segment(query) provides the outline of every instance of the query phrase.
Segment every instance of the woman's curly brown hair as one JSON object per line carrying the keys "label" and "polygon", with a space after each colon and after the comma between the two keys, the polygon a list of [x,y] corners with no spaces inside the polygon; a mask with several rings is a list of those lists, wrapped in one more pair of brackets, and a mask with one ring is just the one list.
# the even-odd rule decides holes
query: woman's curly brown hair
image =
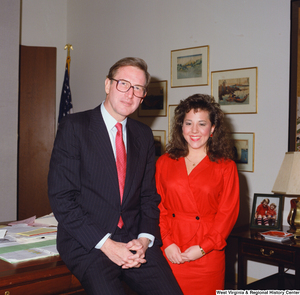
{"label": "woman's curly brown hair", "polygon": [[215,127],[212,137],[209,137],[206,146],[208,155],[210,160],[216,162],[220,159],[234,159],[235,154],[232,142],[228,137],[228,133],[224,123],[224,114],[219,105],[212,96],[203,94],[195,94],[181,101],[175,110],[175,114],[171,134],[171,139],[165,150],[169,153],[171,158],[176,159],[187,156],[188,154],[188,145],[183,135],[182,128],[184,119],[187,113],[194,109],[196,112],[199,110],[207,111],[209,114],[209,118],[211,122]]}

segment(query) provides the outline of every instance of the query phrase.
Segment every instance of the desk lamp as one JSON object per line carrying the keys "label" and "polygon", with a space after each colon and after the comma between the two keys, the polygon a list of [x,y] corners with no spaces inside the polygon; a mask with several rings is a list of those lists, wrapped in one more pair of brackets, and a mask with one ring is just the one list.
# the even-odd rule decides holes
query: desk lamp
{"label": "desk lamp", "polygon": [[288,217],[288,222],[290,226],[290,230],[287,231],[294,233],[294,238],[300,239],[300,152],[286,152],[284,159],[273,187],[272,192],[285,195],[292,195],[297,196],[297,199],[291,199],[291,208]]}

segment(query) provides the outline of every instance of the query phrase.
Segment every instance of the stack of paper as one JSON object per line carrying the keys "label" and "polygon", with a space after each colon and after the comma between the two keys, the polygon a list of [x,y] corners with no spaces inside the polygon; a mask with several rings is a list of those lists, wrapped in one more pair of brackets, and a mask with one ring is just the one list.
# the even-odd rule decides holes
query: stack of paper
{"label": "stack of paper", "polygon": [[278,242],[282,242],[290,239],[293,235],[292,233],[288,233],[280,231],[268,231],[260,233],[266,240],[274,241]]}
{"label": "stack of paper", "polygon": [[58,255],[56,247],[56,242],[57,222],[52,213],[50,214],[37,219],[36,216],[23,220],[10,223],[9,226],[0,229],[0,259],[13,263],[35,259],[54,255]]}
{"label": "stack of paper", "polygon": [[54,241],[47,241],[47,243],[38,243],[22,245],[17,245],[4,247],[0,248],[0,258],[8,262],[13,263],[21,262],[39,258],[49,257],[50,256],[59,255],[56,248],[56,242]]}
{"label": "stack of paper", "polygon": [[36,219],[35,219],[33,227],[34,226],[53,226],[57,227],[58,223],[56,219],[55,218],[53,213],[50,214]]}

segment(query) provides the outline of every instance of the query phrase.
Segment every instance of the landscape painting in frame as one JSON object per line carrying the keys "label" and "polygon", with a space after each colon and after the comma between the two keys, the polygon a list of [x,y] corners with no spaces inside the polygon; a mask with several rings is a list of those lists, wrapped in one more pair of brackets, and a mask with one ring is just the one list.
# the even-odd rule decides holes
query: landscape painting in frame
{"label": "landscape painting in frame", "polygon": [[198,47],[176,50],[171,51],[171,87],[182,87],[189,86],[208,85],[209,74],[209,46],[202,46]]}
{"label": "landscape painting in frame", "polygon": [[234,70],[218,71],[212,72],[212,94],[220,105],[222,110],[226,113],[257,113],[257,67],[252,68],[238,69]]}
{"label": "landscape painting in frame", "polygon": [[166,142],[166,131],[162,130],[152,130],[154,139],[155,151],[155,159],[157,160],[160,156],[164,154],[165,150]]}
{"label": "landscape painting in frame", "polygon": [[239,171],[252,172],[254,171],[254,133],[231,133],[231,136],[233,141],[235,153],[235,161],[237,165],[237,168]]}
{"label": "landscape painting in frame", "polygon": [[167,81],[165,80],[163,81],[158,81],[150,82],[147,91],[147,95],[144,99],[142,103],[139,107],[138,110],[138,116],[143,117],[149,116],[153,117],[160,116],[167,116]]}

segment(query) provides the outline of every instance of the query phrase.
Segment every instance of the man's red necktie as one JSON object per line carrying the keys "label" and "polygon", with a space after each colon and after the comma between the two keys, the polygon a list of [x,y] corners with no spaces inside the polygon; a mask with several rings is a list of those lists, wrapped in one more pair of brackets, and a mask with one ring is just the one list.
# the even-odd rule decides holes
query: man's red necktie
{"label": "man's red necktie", "polygon": [[[125,146],[123,140],[122,130],[122,126],[121,122],[116,124],[117,131],[115,143],[116,145],[116,162],[118,177],[119,182],[120,198],[120,202],[122,203],[125,182],[126,172],[126,153]],[[118,228],[122,228],[124,223],[123,222],[122,218],[120,217],[118,224]]]}

